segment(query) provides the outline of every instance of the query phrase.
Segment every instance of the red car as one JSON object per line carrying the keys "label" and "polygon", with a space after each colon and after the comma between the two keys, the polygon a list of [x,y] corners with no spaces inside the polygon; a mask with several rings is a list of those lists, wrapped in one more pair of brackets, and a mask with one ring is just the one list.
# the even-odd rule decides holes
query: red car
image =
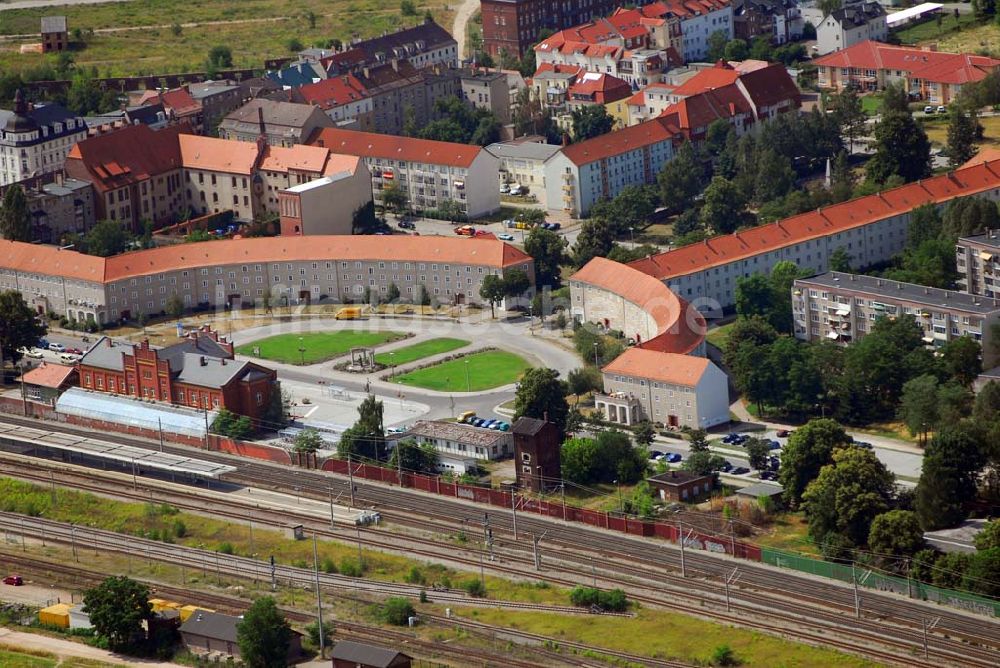
{"label": "red car", "polygon": [[65,353],[79,355],[83,355],[84,351],[82,349],[74,347],[70,347],[65,350]]}
{"label": "red car", "polygon": [[3,584],[8,585],[16,586],[20,586],[24,584],[21,576],[17,575],[8,575],[3,580]]}

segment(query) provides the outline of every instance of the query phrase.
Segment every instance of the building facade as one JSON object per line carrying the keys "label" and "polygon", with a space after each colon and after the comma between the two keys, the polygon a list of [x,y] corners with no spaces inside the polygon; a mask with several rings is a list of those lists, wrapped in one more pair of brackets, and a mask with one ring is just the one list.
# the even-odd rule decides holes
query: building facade
{"label": "building facade", "polygon": [[176,294],[186,308],[252,308],[268,299],[270,304],[347,303],[360,301],[366,288],[385,296],[391,283],[396,283],[403,301],[414,301],[423,285],[430,297],[443,303],[480,303],[479,291],[484,276],[520,269],[533,279],[533,259],[515,247],[494,239],[422,236],[285,236],[179,244],[103,258],[48,246],[0,240],[0,290],[16,290],[40,314],[51,312],[84,322],[108,323],[165,312],[170,299]]}
{"label": "building facade", "polygon": [[511,113],[512,105],[510,97],[510,87],[507,75],[502,72],[476,69],[461,70],[459,77],[460,91],[459,97],[474,108],[491,112],[501,124],[509,124],[512,118]]}
{"label": "building facade", "polygon": [[317,107],[310,104],[299,104],[258,98],[251,101],[226,115],[219,125],[219,138],[255,143],[262,134],[271,146],[289,147],[304,143],[318,128],[333,127],[333,121]]}
{"label": "building facade", "polygon": [[454,459],[473,459],[477,461],[492,461],[508,457],[513,454],[513,433],[488,429],[460,423],[425,420],[418,420],[402,434],[397,435],[394,439],[397,443],[401,440],[412,439],[419,444],[428,444],[433,446],[443,458]]}
{"label": "building facade", "polygon": [[485,51],[497,59],[503,52],[520,57],[536,41],[541,30],[559,31],[611,13],[618,5],[617,0],[565,0],[561,2],[549,2],[545,0],[482,0],[481,7],[483,46]]}
{"label": "building facade", "polygon": [[233,345],[207,328],[192,332],[181,342],[165,348],[151,347],[147,339],[138,344],[117,343],[108,337],[101,337],[77,363],[80,385],[84,390],[127,396],[210,411],[224,409],[256,419],[261,418],[270,405],[272,393],[279,392],[276,372],[251,362],[233,360]]}
{"label": "building facade", "polygon": [[795,280],[792,290],[792,301],[795,336],[806,341],[828,340],[844,344],[863,338],[880,318],[912,317],[924,332],[924,342],[929,346],[937,347],[959,337],[969,337],[982,345],[985,369],[997,364],[998,356],[993,342],[992,329],[1000,320],[1000,299],[888,280],[876,277],[835,272],[828,272],[808,278]]}
{"label": "building facade", "polygon": [[61,173],[57,173],[54,180],[39,187],[28,187],[25,191],[32,217],[32,240],[44,243],[58,243],[63,236],[69,233],[84,234],[97,222],[94,199],[93,188],[90,183],[70,178],[64,178]]}
{"label": "building facade", "polygon": [[499,160],[488,151],[477,146],[339,129],[324,129],[314,134],[309,143],[343,155],[353,155],[363,159],[371,174],[373,199],[378,206],[383,205],[382,195],[387,188],[398,188],[405,196],[409,208],[419,211],[439,208],[446,202],[453,202],[470,219],[490,214],[500,209],[498,174]]}
{"label": "building facade", "polygon": [[45,174],[61,171],[67,155],[75,143],[87,138],[87,125],[82,117],[77,116],[56,103],[35,106],[28,103],[19,90],[15,95],[14,111],[0,110],[0,187]]}
{"label": "building facade", "polygon": [[511,430],[514,442],[516,483],[519,488],[541,493],[562,484],[560,447],[563,442],[558,428],[550,422],[528,417],[520,417],[514,423]]}
{"label": "building facade", "polygon": [[537,198],[539,206],[547,209],[547,194],[545,184],[545,162],[561,149],[560,147],[544,143],[534,142],[505,142],[488,145],[485,149],[498,158],[500,184],[515,184],[527,188],[529,193]]}
{"label": "building facade", "polygon": [[962,286],[966,292],[990,298],[1000,297],[1000,240],[995,230],[983,234],[959,239],[956,245],[956,262],[959,275],[958,284]]}
{"label": "building facade", "polygon": [[63,51],[69,48],[67,21],[65,16],[51,16],[42,18],[40,32],[42,43],[42,53],[50,53]]}
{"label": "building facade", "polygon": [[757,273],[768,273],[778,261],[792,261],[802,269],[820,273],[827,271],[830,254],[840,248],[850,256],[852,265],[864,267],[887,261],[905,248],[912,209],[925,204],[944,206],[953,199],[970,196],[985,197],[995,202],[1000,200],[1000,161],[988,161],[927,179],[795,216],[745,231],[722,236],[631,262],[629,266],[663,281],[678,295],[689,300],[705,312],[717,313],[734,306],[736,281]]}
{"label": "building facade", "polygon": [[645,420],[675,428],[685,427],[706,429],[729,422],[728,380],[725,373],[705,357],[660,352],[633,346],[602,369],[604,391],[595,395],[595,406],[609,422],[630,426]]}
{"label": "building facade", "polygon": [[[888,38],[888,27],[886,21],[886,12],[883,6],[877,2],[866,0],[846,5],[833,11],[816,23],[817,39],[815,49],[816,55],[825,55],[869,40],[883,42]],[[804,17],[812,16],[815,21],[815,14],[808,15],[804,13]]]}

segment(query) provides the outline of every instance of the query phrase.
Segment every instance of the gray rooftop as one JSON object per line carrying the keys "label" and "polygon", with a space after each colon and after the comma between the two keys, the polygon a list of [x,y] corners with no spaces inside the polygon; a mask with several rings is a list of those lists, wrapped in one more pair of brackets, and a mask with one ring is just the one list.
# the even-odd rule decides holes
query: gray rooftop
{"label": "gray rooftop", "polygon": [[934,308],[942,308],[984,315],[1000,310],[1000,300],[962,292],[928,287],[870,276],[836,272],[827,272],[807,278],[795,280],[795,285],[803,287],[819,287],[863,293],[893,302],[910,302]]}
{"label": "gray rooftop", "polygon": [[692,481],[710,478],[714,478],[714,474],[702,475],[682,470],[671,470],[660,474],[648,477],[646,481],[669,485],[678,485],[687,483]]}
{"label": "gray rooftop", "polygon": [[[402,653],[394,650],[347,640],[336,643],[332,652],[332,659],[348,662],[354,664],[384,668],[389,667]],[[408,659],[408,655],[402,654]]]}
{"label": "gray rooftop", "polygon": [[765,483],[756,483],[736,490],[736,494],[742,496],[748,496],[753,498],[757,498],[761,496],[766,496],[771,497],[783,494],[783,488],[781,485]]}
{"label": "gray rooftop", "polygon": [[133,352],[133,344],[116,341],[106,336],[102,336],[80,359],[80,364],[111,370],[123,370],[122,353],[130,354]]}
{"label": "gray rooftop", "polygon": [[443,439],[459,443],[464,443],[484,447],[489,447],[505,439],[509,433],[452,422],[422,420],[417,422],[403,434],[398,435],[399,439],[415,436]]}
{"label": "gray rooftop", "polygon": [[972,553],[976,551],[974,540],[976,535],[984,529],[987,519],[971,519],[963,521],[959,526],[947,529],[925,532],[924,539],[933,546],[945,552],[957,552]]}
{"label": "gray rooftop", "polygon": [[[171,372],[183,371],[186,362],[199,363],[195,360],[188,360],[187,356],[213,358],[229,357],[228,350],[207,336],[199,336],[195,338],[188,338],[170,346],[162,348],[150,347],[156,351],[159,360],[168,362]],[[117,371],[123,370],[122,354],[132,354],[136,344],[116,341],[103,335],[80,360],[81,364]]]}
{"label": "gray rooftop", "polygon": [[226,81],[209,81],[205,82],[191,84],[187,87],[189,93],[195,100],[224,92],[239,89],[239,85]]}
{"label": "gray rooftop", "polygon": [[987,233],[960,238],[957,243],[969,242],[993,248],[1000,250],[1000,234],[996,231],[992,231]]}
{"label": "gray rooftop", "polygon": [[51,16],[41,18],[41,33],[58,33],[67,32],[67,21],[65,16]]}
{"label": "gray rooftop", "polygon": [[258,109],[262,110],[265,126],[282,126],[302,130],[316,111],[324,119],[329,118],[313,105],[274,101],[261,98],[257,98],[228,114],[223,121],[226,126],[239,125],[241,130],[245,127],[255,131],[259,126]]}
{"label": "gray rooftop", "polygon": [[42,191],[48,194],[56,196],[66,196],[78,191],[88,189],[92,187],[91,183],[71,178],[66,178],[60,183],[54,183],[46,184],[42,187]]}
{"label": "gray rooftop", "polygon": [[560,150],[560,146],[543,143],[528,142],[518,143],[501,142],[492,144],[485,149],[498,158],[506,158],[545,161]]}
{"label": "gray rooftop", "polygon": [[180,630],[182,634],[187,633],[215,640],[220,640],[237,643],[237,625],[242,618],[218,613],[199,610],[192,613],[188,620],[181,625]]}
{"label": "gray rooftop", "polygon": [[181,371],[176,378],[177,382],[195,385],[203,387],[221,388],[248,371],[251,367],[251,363],[205,356],[193,353],[184,353],[181,362]]}

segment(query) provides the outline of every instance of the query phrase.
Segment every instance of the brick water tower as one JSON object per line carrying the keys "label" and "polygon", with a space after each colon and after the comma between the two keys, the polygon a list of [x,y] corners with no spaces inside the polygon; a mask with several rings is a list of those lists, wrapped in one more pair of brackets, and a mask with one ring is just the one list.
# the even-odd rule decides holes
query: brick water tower
{"label": "brick water tower", "polygon": [[543,492],[559,486],[561,479],[561,467],[560,454],[561,440],[558,428],[550,422],[528,417],[521,417],[513,424],[512,431],[514,438],[516,481],[519,488],[539,492]]}

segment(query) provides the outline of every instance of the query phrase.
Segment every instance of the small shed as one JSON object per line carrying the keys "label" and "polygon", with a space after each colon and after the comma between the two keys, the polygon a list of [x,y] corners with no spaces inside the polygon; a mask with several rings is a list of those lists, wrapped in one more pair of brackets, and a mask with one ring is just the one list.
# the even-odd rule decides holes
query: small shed
{"label": "small shed", "polygon": [[647,482],[661,501],[693,501],[702,496],[709,494],[715,486],[716,479],[714,474],[702,475],[686,471],[672,470],[647,478]]}
{"label": "small shed", "polygon": [[410,668],[412,659],[410,656],[398,651],[381,647],[348,640],[339,641],[334,647],[332,654],[332,668]]}
{"label": "small shed", "polygon": [[39,610],[39,623],[47,625],[62,628],[70,628],[70,605],[61,603],[58,603]]}
{"label": "small shed", "polygon": [[[198,610],[188,617],[179,629],[184,646],[193,654],[213,658],[227,659],[231,657],[236,661],[240,661],[240,651],[237,639],[237,626],[242,618],[203,610]],[[302,654],[301,644],[302,634],[293,631],[289,645],[287,657],[290,662]]]}
{"label": "small shed", "polygon": [[735,494],[739,502],[744,503],[756,502],[761,497],[770,497],[774,503],[776,508],[782,507],[783,486],[761,482],[750,485],[736,490]]}
{"label": "small shed", "polygon": [[42,362],[39,366],[23,374],[21,380],[24,386],[25,397],[29,400],[53,406],[62,392],[71,387],[77,385],[79,375],[77,369],[73,366]]}

